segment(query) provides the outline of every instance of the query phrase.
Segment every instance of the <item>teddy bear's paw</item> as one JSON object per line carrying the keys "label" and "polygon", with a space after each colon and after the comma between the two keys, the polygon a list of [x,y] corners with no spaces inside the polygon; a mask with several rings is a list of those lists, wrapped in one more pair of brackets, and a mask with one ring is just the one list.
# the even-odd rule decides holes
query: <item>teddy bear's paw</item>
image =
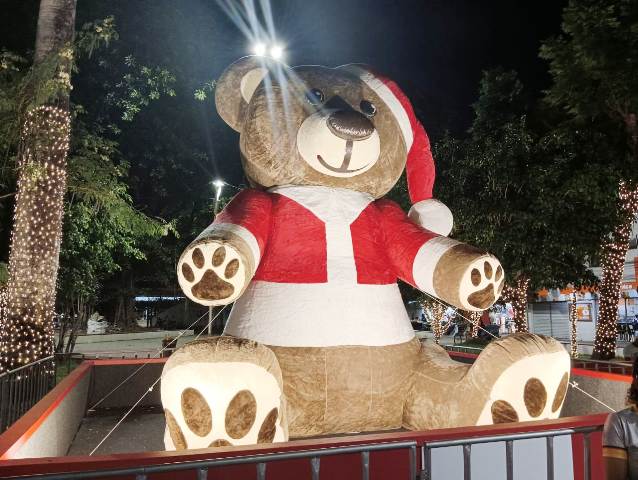
{"label": "teddy bear's paw", "polygon": [[183,291],[193,301],[207,306],[229,304],[239,297],[247,283],[247,275],[245,262],[238,250],[228,243],[218,241],[206,240],[208,241],[195,244],[187,248],[182,255],[178,264],[178,280]]}
{"label": "teddy bear's paw", "polygon": [[251,363],[235,362],[213,362],[181,365],[169,371],[162,379],[162,400],[166,421],[165,446],[167,450],[177,450],[279,442],[287,440],[286,430],[282,423],[281,401],[282,393],[276,379],[262,367]]}
{"label": "teddy bear's paw", "polygon": [[504,274],[503,269],[499,261],[494,257],[490,255],[483,255],[471,263],[463,276],[459,290],[461,305],[466,309],[472,311],[480,311],[489,308],[499,298],[504,285]]}
{"label": "teddy bear's paw", "polygon": [[[570,358],[566,351],[562,348],[544,352],[521,352],[520,358],[509,364],[496,378],[487,396],[487,401],[482,410],[478,420],[479,425],[558,418],[565,398],[569,382]],[[536,340],[540,337],[522,333],[518,339],[512,338],[499,341],[499,349],[504,351],[503,359],[489,358],[489,363],[500,361],[507,362],[510,357],[506,350],[510,346],[514,349],[520,349],[520,345],[514,345],[515,341],[528,346],[533,342],[541,345],[546,339]],[[479,384],[489,385],[490,381],[484,378]],[[472,374],[481,377],[481,371],[476,371]],[[478,362],[472,368],[478,368]]]}

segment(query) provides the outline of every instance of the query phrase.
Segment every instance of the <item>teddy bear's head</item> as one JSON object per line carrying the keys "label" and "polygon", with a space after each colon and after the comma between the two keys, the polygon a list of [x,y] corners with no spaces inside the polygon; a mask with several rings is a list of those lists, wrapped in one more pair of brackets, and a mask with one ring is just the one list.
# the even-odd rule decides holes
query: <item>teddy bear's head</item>
{"label": "teddy bear's head", "polygon": [[351,65],[335,68],[316,66],[290,67],[267,58],[253,56],[240,59],[227,68],[217,83],[215,97],[218,112],[231,127],[240,133],[240,147],[244,170],[251,183],[262,188],[284,185],[315,185],[346,188],[367,193],[377,198],[388,192],[398,180],[406,164],[406,158],[413,141],[414,115],[408,101],[395,84],[374,74],[364,67]]}

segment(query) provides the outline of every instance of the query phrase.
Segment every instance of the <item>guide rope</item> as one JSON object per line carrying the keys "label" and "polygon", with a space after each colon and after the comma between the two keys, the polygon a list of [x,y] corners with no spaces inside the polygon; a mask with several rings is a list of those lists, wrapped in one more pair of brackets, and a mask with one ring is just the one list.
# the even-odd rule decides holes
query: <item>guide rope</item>
{"label": "guide rope", "polygon": [[[580,392],[598,403],[610,411],[614,412],[617,411],[599,399],[590,394],[578,386],[578,382],[572,381],[568,383],[572,388]],[[443,306],[448,307],[448,305],[440,301],[440,300],[426,292],[422,292],[426,295]],[[463,315],[458,312],[458,310],[455,310],[456,314],[468,322],[468,323],[472,324],[472,321]],[[495,336],[495,335],[483,328],[479,325],[478,327],[485,332],[490,335],[494,338],[499,338]]]}
{"label": "guide rope", "polygon": [[[133,405],[100,441],[96,447],[88,455],[92,456],[99,448],[112,434],[134,410],[149,393],[153,391],[154,387],[160,382],[161,378],[161,373],[154,382],[140,397]],[[200,332],[193,341],[197,340],[207,329],[226,308],[229,305],[225,305],[207,324]],[[132,377],[132,375],[126,378],[126,380],[116,387],[117,390],[124,382]],[[135,375],[141,368],[134,372]],[[198,320],[203,318],[203,314]],[[143,366],[147,365],[149,363],[145,363]],[[91,409],[95,408],[95,406]]]}
{"label": "guide rope", "polygon": [[[93,410],[108,398],[128,381],[136,375],[151,362],[145,362],[115,387],[87,410],[91,411]],[[175,339],[175,345],[179,338],[180,338],[198,322],[208,314],[208,312],[206,312],[189,325],[188,327],[180,332]],[[170,343],[154,353],[152,358],[159,358],[162,352],[169,348]],[[215,320],[228,305],[225,305],[209,323]],[[204,330],[195,338],[197,339]]]}

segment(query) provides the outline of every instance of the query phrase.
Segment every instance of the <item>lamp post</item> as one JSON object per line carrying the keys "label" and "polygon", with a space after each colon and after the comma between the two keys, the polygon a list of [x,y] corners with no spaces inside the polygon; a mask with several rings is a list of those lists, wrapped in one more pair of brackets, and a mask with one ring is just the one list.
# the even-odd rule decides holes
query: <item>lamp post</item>
{"label": "lamp post", "polygon": [[[223,180],[219,179],[215,179],[212,183],[215,188],[214,216],[215,217],[217,216],[218,212],[219,201],[221,196],[222,191],[225,184]],[[213,307],[209,305],[208,320],[208,335],[211,336],[212,334],[213,309]]]}
{"label": "lamp post", "polygon": [[218,212],[218,208],[219,202],[223,188],[225,184],[224,180],[219,179],[215,179],[212,183],[216,190],[215,195],[214,212],[214,216],[216,216]]}

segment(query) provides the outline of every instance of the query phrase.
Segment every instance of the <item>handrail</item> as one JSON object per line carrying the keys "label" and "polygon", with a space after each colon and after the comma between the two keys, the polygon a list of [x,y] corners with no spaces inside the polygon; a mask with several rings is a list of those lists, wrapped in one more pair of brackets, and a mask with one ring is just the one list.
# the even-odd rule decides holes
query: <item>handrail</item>
{"label": "handrail", "polygon": [[0,373],[0,378],[13,374],[21,370],[35,365],[43,362],[46,361],[55,359],[55,355],[52,355],[35,361],[17,368],[6,372]]}
{"label": "handrail", "polygon": [[[189,461],[128,468],[98,470],[83,472],[73,472],[57,474],[44,474],[28,475],[29,478],[44,480],[75,480],[102,477],[129,476],[135,475],[137,479],[145,479],[148,474],[182,471],[187,470],[197,470],[199,474],[204,473],[210,468],[233,465],[257,464],[258,479],[265,478],[266,462],[307,458],[311,459],[313,468],[318,472],[318,459],[322,457],[356,453],[362,453],[362,467],[364,480],[369,478],[369,453],[375,451],[384,451],[402,449],[410,449],[410,479],[416,478],[416,453],[417,443],[412,441],[381,443],[357,445],[276,453],[270,453],[203,460]],[[27,478],[27,476],[9,476],[5,480]],[[207,478],[207,475],[198,475],[198,478]]]}
{"label": "handrail", "polygon": [[507,434],[479,437],[474,437],[462,439],[434,441],[423,443],[429,448],[440,448],[464,445],[473,444],[491,443],[496,442],[521,440],[537,438],[550,437],[569,435],[580,433],[588,433],[600,430],[603,426],[592,426],[590,427],[579,427],[560,429],[520,433],[516,434]]}

